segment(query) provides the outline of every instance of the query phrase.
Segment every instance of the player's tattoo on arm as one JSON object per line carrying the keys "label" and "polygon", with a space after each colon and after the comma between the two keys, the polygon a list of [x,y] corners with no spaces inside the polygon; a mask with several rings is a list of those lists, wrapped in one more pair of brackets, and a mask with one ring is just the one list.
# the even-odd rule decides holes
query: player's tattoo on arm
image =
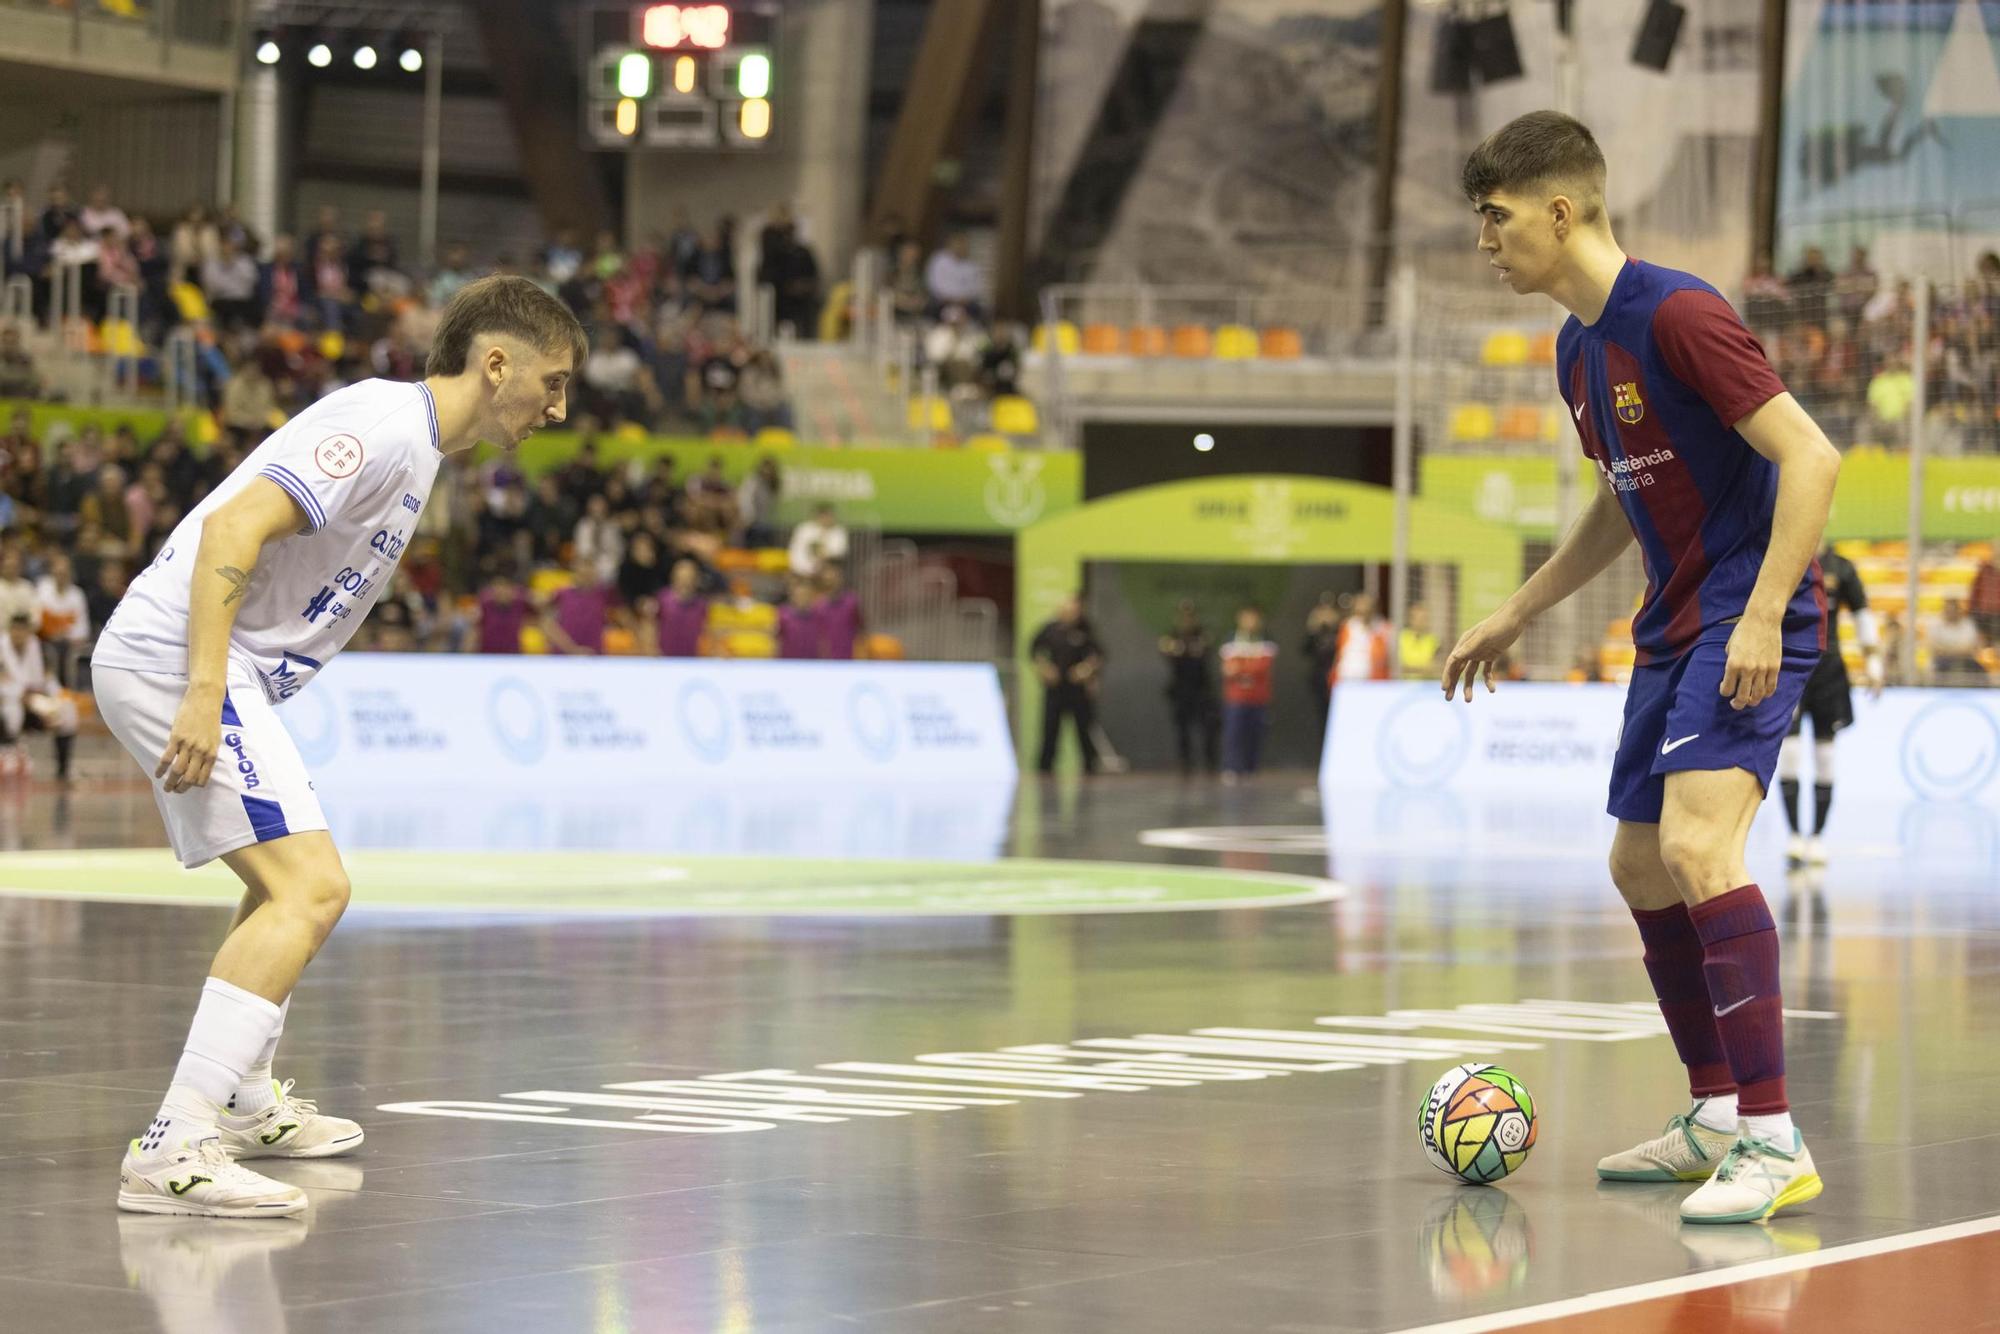
{"label": "player's tattoo on arm", "polygon": [[251,576],[239,568],[231,565],[216,567],[215,572],[233,586],[223,599],[223,605],[228,606],[247,594]]}

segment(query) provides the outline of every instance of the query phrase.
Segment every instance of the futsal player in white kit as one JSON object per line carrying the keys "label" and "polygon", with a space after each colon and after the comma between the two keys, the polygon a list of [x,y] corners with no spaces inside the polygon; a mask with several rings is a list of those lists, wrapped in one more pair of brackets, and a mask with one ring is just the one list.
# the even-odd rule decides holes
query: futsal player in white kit
{"label": "futsal player in white kit", "polygon": [[243,1218],[295,1216],[307,1207],[304,1192],[240,1166],[242,1157],[328,1157],[358,1148],[364,1135],[356,1123],[320,1113],[271,1074],[291,990],[349,902],[349,883],[301,758],[272,710],[303,688],[353,634],[397,566],[445,456],[485,441],[511,449],[538,427],[564,420],[567,387],[588,351],[584,332],[567,307],[523,278],[496,275],[465,286],[442,312],[422,383],[367,380],[329,395],[275,432],[179,523],[153,564],[135,579],[101,633],[92,661],[98,708],[115,737],[148,770],[174,853],[190,869],[219,857],[245,882],[246,892],[207,979],[185,1048],[159,1113],[122,1161],[118,1205],[127,1211]]}

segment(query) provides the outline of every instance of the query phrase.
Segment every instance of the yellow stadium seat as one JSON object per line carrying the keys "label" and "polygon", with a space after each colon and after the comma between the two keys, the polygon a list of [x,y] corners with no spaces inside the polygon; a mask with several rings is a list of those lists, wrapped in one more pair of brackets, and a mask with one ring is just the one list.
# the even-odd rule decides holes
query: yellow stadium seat
{"label": "yellow stadium seat", "polygon": [[1550,366],[1555,364],[1557,336],[1554,332],[1545,332],[1534,337],[1530,343],[1529,356],[1532,363],[1537,365]]}
{"label": "yellow stadium seat", "polygon": [[1127,344],[1132,355],[1143,357],[1161,357],[1168,354],[1170,343],[1165,329],[1154,325],[1135,325],[1128,331]]}
{"label": "yellow stadium seat", "polygon": [[774,658],[776,654],[776,642],[771,634],[752,631],[738,631],[724,635],[720,641],[725,656],[737,658]]}
{"label": "yellow stadium seat", "polygon": [[1496,425],[1495,414],[1490,406],[1482,404],[1464,404],[1451,409],[1449,432],[1452,440],[1462,442],[1482,442],[1491,439],[1495,435]]}
{"label": "yellow stadium seat", "polygon": [[755,554],[755,572],[765,574],[783,574],[789,567],[789,552],[784,548],[768,548],[758,550]]}
{"label": "yellow stadium seat", "polygon": [[206,321],[210,316],[208,304],[202,290],[190,283],[183,282],[172,286],[169,291],[169,296],[184,321],[191,323]]}
{"label": "yellow stadium seat", "polygon": [[1503,440],[1521,442],[1536,440],[1541,434],[1543,413],[1537,406],[1516,404],[1505,407],[1499,418],[1498,435]]}
{"label": "yellow stadium seat", "polygon": [[1186,359],[1202,359],[1211,356],[1213,351],[1213,339],[1208,329],[1202,326],[1189,324],[1175,327],[1170,336],[1170,351],[1173,356]]}
{"label": "yellow stadium seat", "polygon": [[999,453],[1007,452],[1011,447],[1005,437],[987,432],[973,435],[965,443],[966,448],[976,452]]}
{"label": "yellow stadium seat", "polygon": [[531,574],[529,582],[529,592],[532,598],[544,598],[563,588],[571,586],[575,580],[568,570],[561,569],[538,569]]}
{"label": "yellow stadium seat", "polygon": [[942,397],[918,395],[909,400],[906,410],[908,424],[911,430],[921,432],[928,430],[947,434],[954,428],[949,402]]}
{"label": "yellow stadium seat", "polygon": [[788,448],[797,444],[798,438],[794,432],[787,428],[775,426],[768,426],[759,430],[754,438],[754,443],[760,447],[771,448]]}
{"label": "yellow stadium seat", "polygon": [[1090,323],[1082,328],[1082,349],[1085,353],[1095,355],[1116,355],[1124,352],[1124,334],[1117,326],[1104,323]]}
{"label": "yellow stadium seat", "polygon": [[902,660],[905,656],[905,649],[902,641],[896,636],[878,633],[867,635],[864,639],[861,646],[864,650],[861,655],[869,659],[880,660]]}
{"label": "yellow stadium seat", "polygon": [[1480,359],[1482,364],[1493,366],[1521,366],[1530,362],[1530,344],[1527,336],[1516,330],[1504,330],[1489,334],[1482,345]]}
{"label": "yellow stadium seat", "polygon": [[[1064,320],[1053,325],[1056,349],[1064,356],[1073,356],[1080,350],[1081,342],[1077,326],[1072,321]],[[1040,324],[1035,327],[1032,337],[1032,348],[1038,352],[1047,352],[1050,325]]]}
{"label": "yellow stadium seat", "polygon": [[207,412],[199,412],[192,416],[188,437],[190,443],[199,447],[206,448],[217,444],[222,436],[220,426],[214,414]]}
{"label": "yellow stadium seat", "polygon": [[1568,413],[1560,408],[1552,408],[1544,411],[1541,415],[1541,424],[1540,439],[1546,443],[1554,443],[1563,439],[1565,423],[1568,419]]}
{"label": "yellow stadium seat", "polygon": [[1263,358],[1274,360],[1295,360],[1303,355],[1302,339],[1297,330],[1286,327],[1265,328],[1260,337],[1260,353]]}
{"label": "yellow stadium seat", "polygon": [[1016,395],[1002,395],[995,398],[992,405],[992,425],[994,431],[1004,436],[1029,437],[1039,434],[1038,414],[1032,401]]}
{"label": "yellow stadium seat", "polygon": [[1257,358],[1259,354],[1259,344],[1256,332],[1244,325],[1222,325],[1215,333],[1213,351],[1218,360],[1244,360]]}
{"label": "yellow stadium seat", "polygon": [[540,627],[532,624],[524,626],[520,634],[519,645],[520,651],[525,654],[545,654],[549,652],[549,645],[547,637]]}

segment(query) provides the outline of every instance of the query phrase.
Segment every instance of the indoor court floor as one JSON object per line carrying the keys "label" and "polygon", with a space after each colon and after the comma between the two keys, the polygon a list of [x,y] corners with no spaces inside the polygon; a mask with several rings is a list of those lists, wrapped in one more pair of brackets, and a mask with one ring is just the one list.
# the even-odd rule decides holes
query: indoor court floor
{"label": "indoor court floor", "polygon": [[[1686,1099],[1626,915],[1594,864],[1598,826],[1476,858],[1450,854],[1448,830],[1420,842],[1327,843],[1308,776],[1278,774],[1235,788],[1154,776],[1023,784],[999,832],[1014,863],[922,858],[925,821],[908,826],[910,859],[753,856],[759,847],[421,850],[353,847],[354,908],[297,991],[277,1071],[329,1110],[364,1121],[368,1143],[352,1158],[267,1165],[313,1198],[304,1220],[239,1223],[121,1215],[113,1205],[118,1154],[154,1111],[230,906],[227,878],[174,869],[141,784],[92,778],[61,802],[41,788],[0,796],[0,883],[0,1320],[9,1334],[378,1331],[1298,1331],[2000,1330],[2000,911],[1991,862],[1942,869],[1871,854],[1801,877],[1756,866],[1784,924],[1791,1096],[1828,1188],[1817,1202],[1760,1227],[1683,1228],[1677,1187],[1598,1185],[1594,1159],[1655,1131]],[[1427,1164],[1416,1139],[1416,1106],[1435,1077],[1459,1061],[1504,1062],[1536,1095],[1540,1140],[1522,1171],[1495,1189],[1456,1185]]]}

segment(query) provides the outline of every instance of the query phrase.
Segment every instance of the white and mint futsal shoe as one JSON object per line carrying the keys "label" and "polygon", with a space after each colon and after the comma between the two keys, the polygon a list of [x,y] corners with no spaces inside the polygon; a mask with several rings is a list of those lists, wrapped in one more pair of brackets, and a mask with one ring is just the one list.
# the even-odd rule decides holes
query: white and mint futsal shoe
{"label": "white and mint futsal shoe", "polygon": [[336,1156],[351,1152],[362,1144],[365,1133],[356,1122],[319,1113],[314,1101],[291,1096],[294,1080],[276,1086],[277,1103],[263,1111],[238,1117],[225,1111],[217,1118],[224,1148],[237,1159],[276,1157],[312,1159]]}
{"label": "white and mint futsal shoe", "polygon": [[1733,1223],[1760,1222],[1781,1210],[1810,1201],[1821,1194],[1823,1185],[1801,1135],[1795,1128],[1791,1144],[1783,1147],[1748,1135],[1740,1135],[1713,1177],[1681,1203],[1681,1218],[1685,1223]]}
{"label": "white and mint futsal shoe", "polygon": [[303,1190],[265,1177],[235,1162],[226,1152],[219,1137],[209,1136],[154,1157],[140,1158],[135,1138],[121,1166],[118,1207],[126,1212],[228,1218],[289,1218],[304,1213],[309,1203]]}
{"label": "white and mint futsal shoe", "polygon": [[1694,1119],[1703,1104],[1699,1100],[1689,1112],[1672,1117],[1662,1135],[1622,1152],[1600,1159],[1597,1173],[1601,1180],[1619,1182],[1685,1182],[1706,1180],[1715,1172],[1734,1142],[1734,1134],[1712,1130]]}

